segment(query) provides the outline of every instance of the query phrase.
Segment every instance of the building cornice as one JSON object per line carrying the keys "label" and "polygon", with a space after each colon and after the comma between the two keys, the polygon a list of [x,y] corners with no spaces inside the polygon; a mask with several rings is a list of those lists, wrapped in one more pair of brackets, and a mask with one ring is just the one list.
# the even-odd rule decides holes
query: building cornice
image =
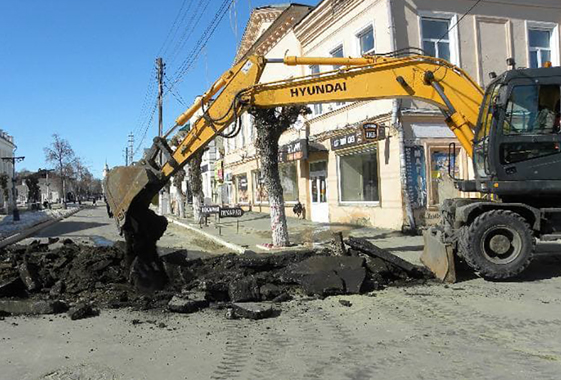
{"label": "building cornice", "polygon": [[[324,0],[317,6],[293,28],[298,39],[304,47],[316,41],[319,34],[325,32],[329,27],[354,10],[358,6],[362,4],[364,0]],[[370,6],[373,6],[381,0],[374,0]]]}
{"label": "building cornice", "polygon": [[[252,54],[264,55],[272,49],[278,42],[282,38],[307,14],[308,14],[313,7],[297,4],[291,4],[286,6],[257,8],[253,11],[243,36],[235,58],[235,63]],[[258,34],[264,21],[272,23],[260,36]]]}

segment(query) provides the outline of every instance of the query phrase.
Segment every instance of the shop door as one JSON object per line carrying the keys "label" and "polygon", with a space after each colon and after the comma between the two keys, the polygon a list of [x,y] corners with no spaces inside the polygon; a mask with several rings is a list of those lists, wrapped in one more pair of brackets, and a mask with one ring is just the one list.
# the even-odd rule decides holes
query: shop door
{"label": "shop door", "polygon": [[327,174],[327,162],[325,161],[310,163],[310,178],[311,202],[311,217],[312,221],[325,223],[329,223],[329,212],[327,200],[327,184],[326,180]]}

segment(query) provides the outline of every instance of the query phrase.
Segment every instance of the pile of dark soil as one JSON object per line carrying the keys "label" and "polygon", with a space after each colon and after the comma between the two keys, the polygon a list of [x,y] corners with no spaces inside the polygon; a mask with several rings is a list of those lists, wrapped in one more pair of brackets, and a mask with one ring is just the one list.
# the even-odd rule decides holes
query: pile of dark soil
{"label": "pile of dark soil", "polygon": [[[55,245],[35,241],[27,246],[11,246],[0,250],[0,312],[26,314],[26,309],[14,308],[13,300],[26,300],[31,303],[42,301],[39,308],[36,303],[28,310],[63,310],[60,304],[75,308],[84,304],[101,308],[131,307],[138,309],[165,308],[190,312],[212,304],[229,305],[233,303],[270,301],[279,302],[289,300],[296,295],[323,297],[340,294],[357,294],[379,289],[389,285],[423,281],[428,277],[424,271],[409,264],[401,267],[399,261],[391,262],[395,256],[383,258],[368,253],[371,247],[365,243],[360,247],[356,241],[348,243],[361,249],[339,250],[331,249],[261,254],[249,253],[242,255],[229,254],[203,259],[191,259],[187,251],[179,250],[162,256],[165,269],[170,280],[165,289],[147,294],[136,290],[128,281],[129,275],[125,262],[125,242],[118,242],[112,247],[95,247],[78,245],[68,239]],[[56,302],[56,307],[45,307],[44,301]],[[175,307],[167,307],[172,297]]]}

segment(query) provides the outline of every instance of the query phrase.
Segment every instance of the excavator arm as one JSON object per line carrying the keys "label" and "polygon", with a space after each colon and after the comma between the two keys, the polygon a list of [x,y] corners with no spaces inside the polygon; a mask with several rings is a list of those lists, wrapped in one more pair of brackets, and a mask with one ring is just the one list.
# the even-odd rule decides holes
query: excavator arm
{"label": "excavator arm", "polygon": [[[473,133],[483,95],[481,88],[461,69],[443,60],[424,56],[395,57],[379,56],[368,56],[361,58],[318,58],[288,57],[268,60],[259,56],[250,56],[223,74],[199,100],[176,120],[176,125],[162,137],[156,137],[151,148],[136,165],[113,168],[104,180],[105,195],[117,223],[127,242],[126,263],[130,268],[130,280],[137,286],[152,289],[162,288],[168,280],[156,250],[156,241],[163,235],[168,221],[149,210],[149,204],[169,180],[171,176],[183,167],[193,155],[226,129],[249,107],[274,107],[327,102],[405,98],[418,99],[437,106],[443,112],[447,124],[457,137],[462,146],[471,157],[473,150]],[[327,65],[341,67],[336,70],[317,75],[294,78],[271,83],[259,84],[261,75],[267,63],[272,64],[281,63],[287,65]],[[200,109],[202,114],[175,150],[170,149],[166,138],[178,127],[186,124]],[[448,265],[440,265],[441,254],[430,259],[448,272]]]}
{"label": "excavator arm", "polygon": [[[260,56],[251,56],[230,69],[190,108],[176,119],[176,124],[164,137],[155,137],[153,145],[139,165],[112,169],[105,180],[106,196],[120,228],[127,222],[126,216],[131,206],[145,207],[176,171],[181,169],[195,153],[219,135],[250,107],[271,107],[328,102],[405,98],[422,100],[440,108],[450,129],[454,132],[463,148],[471,157],[473,133],[483,95],[482,89],[461,69],[444,60],[425,56],[414,55],[406,57],[366,56],[362,58],[328,58],[286,57],[282,59],[266,59]],[[339,66],[339,69],[315,75],[295,78],[270,83],[258,84],[266,64],[303,65],[322,65]],[[186,124],[202,108],[203,116],[198,118],[178,147],[174,151],[167,145],[166,138],[177,127]]]}
{"label": "excavator arm", "polygon": [[[163,166],[162,171],[165,176],[173,175],[175,162],[180,163],[184,162],[205,143],[229,125],[250,106],[263,107],[274,107],[314,103],[405,98],[421,100],[439,107],[445,115],[446,122],[470,157],[472,153],[473,133],[483,95],[482,89],[461,69],[443,60],[424,56],[416,56],[401,58],[392,58],[374,56],[361,58],[314,58],[286,57],[282,61],[268,60],[268,64],[281,62],[287,65],[326,65],[343,66],[339,69],[314,76],[308,76],[238,88],[237,93],[234,86],[223,96],[218,97],[203,117],[198,120],[173,155],[174,161]],[[195,113],[191,109],[176,119],[177,125],[182,125]],[[247,62],[255,62],[257,57],[250,57]],[[195,109],[200,108],[201,104],[195,104]],[[241,79],[241,83],[249,82]]]}

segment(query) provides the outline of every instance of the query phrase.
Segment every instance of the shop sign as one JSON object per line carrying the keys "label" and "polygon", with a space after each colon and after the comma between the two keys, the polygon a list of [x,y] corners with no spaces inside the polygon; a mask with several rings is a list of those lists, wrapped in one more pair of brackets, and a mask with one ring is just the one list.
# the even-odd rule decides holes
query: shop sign
{"label": "shop sign", "polygon": [[207,206],[202,206],[201,209],[201,213],[204,214],[216,214],[220,212],[220,206],[216,205],[209,205]]}
{"label": "shop sign", "polygon": [[239,217],[243,216],[244,212],[241,207],[221,207],[217,205],[210,205],[206,206],[201,206],[201,214],[207,215],[214,214],[219,214],[219,218],[235,217]]}
{"label": "shop sign", "polygon": [[306,139],[301,139],[292,142],[288,144],[284,145],[279,148],[279,162],[287,162],[306,159],[308,158],[308,145]]}
{"label": "shop sign", "polygon": [[243,216],[244,212],[242,208],[240,207],[229,207],[225,208],[220,208],[219,214],[220,218],[235,217],[239,217]]}
{"label": "shop sign", "polygon": [[364,139],[366,141],[376,141],[385,138],[385,125],[372,122],[363,123],[362,127]]}
{"label": "shop sign", "polygon": [[362,131],[354,131],[354,132],[341,136],[331,138],[331,150],[337,150],[346,148],[358,145],[363,143],[363,135]]}

